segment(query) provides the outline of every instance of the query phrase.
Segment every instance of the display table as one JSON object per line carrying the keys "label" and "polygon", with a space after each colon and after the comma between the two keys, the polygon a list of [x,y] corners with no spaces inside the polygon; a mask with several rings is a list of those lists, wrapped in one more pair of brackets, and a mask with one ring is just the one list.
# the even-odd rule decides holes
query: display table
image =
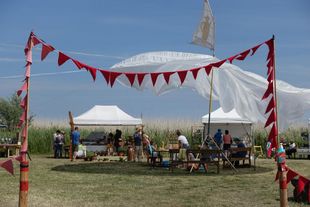
{"label": "display table", "polygon": [[16,144],[0,144],[0,149],[6,149],[6,156],[9,157],[12,151],[12,155],[19,155],[20,150],[21,146],[22,145]]}

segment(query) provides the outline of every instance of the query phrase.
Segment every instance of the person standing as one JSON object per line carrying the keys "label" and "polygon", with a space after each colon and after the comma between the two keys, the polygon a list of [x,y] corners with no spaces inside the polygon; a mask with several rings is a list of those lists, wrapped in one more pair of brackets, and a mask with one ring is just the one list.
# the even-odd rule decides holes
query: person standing
{"label": "person standing", "polygon": [[136,156],[135,157],[135,161],[137,158],[138,162],[141,162],[142,153],[143,149],[142,142],[142,128],[137,126],[136,131],[133,136],[134,140],[135,148],[135,152]]}
{"label": "person standing", "polygon": [[223,144],[223,149],[225,152],[226,156],[228,156],[228,151],[231,147],[232,142],[232,138],[230,134],[229,135],[229,130],[225,130],[225,133],[223,137],[223,141],[224,145]]}
{"label": "person standing", "polygon": [[118,155],[119,151],[121,145],[122,139],[122,131],[118,129],[117,128],[114,136],[114,143],[115,151]]}
{"label": "person standing", "polygon": [[65,132],[64,131],[60,131],[60,137],[59,150],[59,154],[60,158],[62,158],[62,154],[63,148],[65,141]]}
{"label": "person standing", "polygon": [[77,156],[79,141],[80,143],[80,135],[79,128],[77,127],[75,127],[75,129],[72,133],[72,145],[73,159],[71,161],[75,160]]}
{"label": "person standing", "polygon": [[219,149],[222,149],[222,144],[223,136],[221,130],[222,129],[218,129],[217,133],[214,135],[214,140]]}
{"label": "person standing", "polygon": [[54,136],[53,140],[54,156],[54,158],[59,158],[60,156],[60,147],[61,135],[60,130],[58,130],[54,133],[53,138]]}

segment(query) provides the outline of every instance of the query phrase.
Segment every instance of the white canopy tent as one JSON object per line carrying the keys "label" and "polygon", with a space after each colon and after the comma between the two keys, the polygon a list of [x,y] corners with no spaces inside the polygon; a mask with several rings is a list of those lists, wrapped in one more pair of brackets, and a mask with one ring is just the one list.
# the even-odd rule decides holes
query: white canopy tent
{"label": "white canopy tent", "polygon": [[135,118],[129,115],[123,111],[117,106],[113,105],[95,105],[94,107],[79,116],[78,116],[74,118],[73,119],[74,124],[78,126],[118,126],[125,125],[123,126],[137,125],[141,125],[143,121],[139,118]]}
{"label": "white canopy tent", "polygon": [[[218,101],[224,112],[228,112],[235,108],[239,114],[254,122],[265,122],[268,115],[265,115],[265,111],[270,99],[263,101],[261,99],[267,88],[268,83],[265,77],[243,70],[236,66],[226,62],[218,69],[214,70],[213,100]],[[208,55],[178,52],[162,51],[158,52],[150,52],[137,55],[127,59],[117,64],[112,67],[114,71],[124,72],[128,71],[145,73],[154,72],[164,72],[186,70],[210,64],[220,60],[216,58]],[[310,110],[310,89],[298,88],[291,85],[283,81],[277,80],[277,96],[279,104],[278,112],[280,128],[282,130],[289,126],[289,123],[293,122],[301,118],[306,112]],[[136,78],[132,86],[139,90],[143,90],[147,88],[152,89],[158,96],[178,88],[187,87],[191,88],[206,99],[209,99],[210,87],[210,77],[206,75],[204,70],[199,70],[196,80],[189,71],[182,86],[177,73],[173,73],[170,77],[169,84],[166,84],[164,78],[161,74],[157,80],[154,87],[151,79],[148,74],[140,86]],[[131,84],[125,75],[121,75],[116,80],[131,88]]]}
{"label": "white canopy tent", "polygon": [[[251,131],[252,123],[250,120],[242,118],[236,111],[235,109],[232,110],[227,113],[224,112],[222,108],[218,108],[218,109],[212,112],[211,111],[210,124],[210,133],[212,136],[216,133],[218,129],[221,129],[223,134],[225,130],[229,130],[230,135],[233,137],[238,137],[247,142],[247,143],[252,139],[248,136],[251,136]],[[209,114],[207,114],[202,117],[202,122],[204,125],[205,133],[207,133],[208,122]]]}

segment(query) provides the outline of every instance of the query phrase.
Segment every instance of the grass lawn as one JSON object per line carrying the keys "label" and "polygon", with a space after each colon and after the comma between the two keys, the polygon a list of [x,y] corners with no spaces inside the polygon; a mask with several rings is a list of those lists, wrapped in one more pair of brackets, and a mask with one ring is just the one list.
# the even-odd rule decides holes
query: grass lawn
{"label": "grass lawn", "polygon": [[[152,169],[144,163],[114,162],[88,162],[81,160],[72,163],[66,159],[55,159],[44,156],[33,156],[30,163],[29,188],[29,207],[35,207],[56,206],[77,207],[127,206],[131,207],[142,206],[210,206],[252,206],[259,206],[270,207],[279,206],[279,199],[278,184],[274,182],[276,169],[274,160],[257,159],[257,170],[242,167],[236,175],[229,169],[221,170],[219,175],[211,168],[208,174],[197,172],[190,175],[184,169],[177,169],[172,173],[164,168],[158,168]],[[18,206],[19,184],[19,167],[15,161],[15,176],[11,176],[1,168],[0,173],[0,207]],[[288,166],[306,177],[310,178],[310,160],[287,160]],[[306,204],[295,203],[292,199],[293,186],[289,183],[289,206],[306,206]]]}

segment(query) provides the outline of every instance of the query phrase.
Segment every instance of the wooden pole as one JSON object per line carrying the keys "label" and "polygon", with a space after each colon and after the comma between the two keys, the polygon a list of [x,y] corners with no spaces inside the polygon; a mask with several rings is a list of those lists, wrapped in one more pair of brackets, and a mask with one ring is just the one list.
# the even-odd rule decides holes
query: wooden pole
{"label": "wooden pole", "polygon": [[[280,199],[280,207],[287,207],[288,205],[287,186],[287,182],[286,177],[287,171],[285,165],[285,163],[278,163],[279,181]],[[272,38],[273,42],[274,55],[273,58],[273,67],[274,83],[273,81],[274,87],[274,94],[276,106],[275,105],[276,119],[276,126],[278,130],[278,105],[276,89],[276,74],[275,69],[276,71],[275,56],[275,38],[274,34]],[[278,141],[277,152],[280,147],[280,142],[278,132],[277,135],[277,143]]]}
{"label": "wooden pole", "polygon": [[74,130],[74,126],[73,117],[71,111],[69,111],[69,121],[71,132],[70,131],[70,136],[69,151],[69,159],[72,160],[73,160],[72,144],[72,133]]}

